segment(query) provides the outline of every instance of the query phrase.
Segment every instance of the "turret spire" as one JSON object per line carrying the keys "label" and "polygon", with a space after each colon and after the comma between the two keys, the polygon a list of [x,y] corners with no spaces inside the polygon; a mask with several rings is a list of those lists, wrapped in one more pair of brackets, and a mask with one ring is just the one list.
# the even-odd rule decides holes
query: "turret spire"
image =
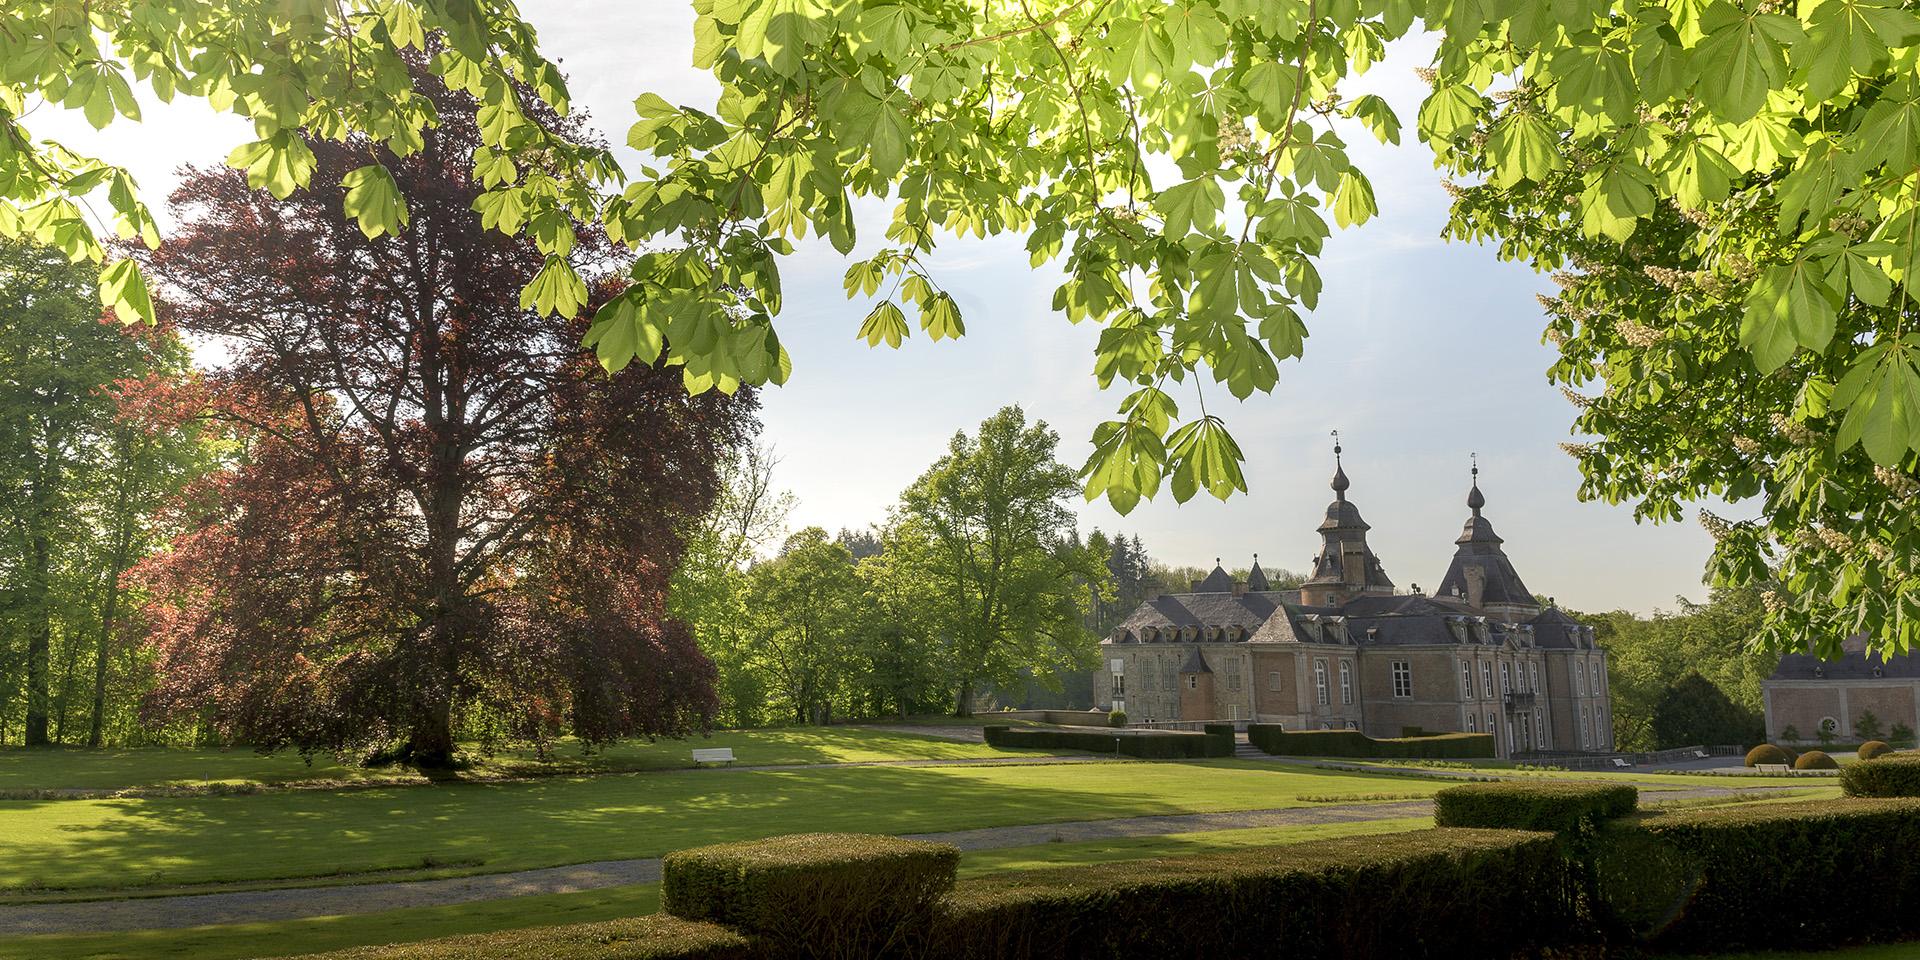
{"label": "turret spire", "polygon": [[1349,487],[1350,483],[1344,472],[1341,462],[1342,447],[1339,438],[1338,429],[1333,429],[1332,434],[1334,441],[1333,451],[1336,459],[1336,471],[1329,486],[1335,491],[1337,501],[1345,501],[1345,492]]}
{"label": "turret spire", "polygon": [[1481,509],[1485,504],[1484,496],[1477,486],[1477,479],[1479,471],[1477,465],[1477,453],[1470,453],[1472,485],[1467,500],[1467,504],[1472,512],[1473,517],[1479,518]]}

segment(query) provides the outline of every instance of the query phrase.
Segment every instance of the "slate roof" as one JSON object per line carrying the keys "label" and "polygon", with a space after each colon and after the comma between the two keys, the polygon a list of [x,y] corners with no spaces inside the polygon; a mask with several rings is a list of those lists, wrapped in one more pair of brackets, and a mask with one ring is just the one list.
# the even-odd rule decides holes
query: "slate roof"
{"label": "slate roof", "polygon": [[1920,656],[1910,653],[1885,660],[1865,652],[1863,635],[1856,635],[1843,644],[1844,650],[1840,660],[1824,661],[1810,653],[1785,654],[1769,680],[1821,680],[1844,681],[1878,679],[1920,680]]}
{"label": "slate roof", "polygon": [[1196,646],[1192,650],[1189,656],[1178,672],[1182,674],[1207,673],[1213,673],[1201,653],[1200,648]]}
{"label": "slate roof", "polygon": [[[1361,516],[1356,506],[1345,498],[1350,484],[1337,460],[1336,472],[1330,485],[1335,492],[1335,500],[1327,506],[1324,520],[1318,527],[1323,543],[1314,560],[1312,573],[1306,584],[1357,586],[1361,589],[1391,592],[1394,585],[1367,543],[1366,534],[1370,527]],[[1356,553],[1362,570],[1350,572],[1345,568],[1349,558]]]}
{"label": "slate roof", "polygon": [[1194,592],[1199,593],[1232,593],[1235,582],[1232,577],[1220,564],[1217,559],[1216,566],[1208,576],[1197,585]]}

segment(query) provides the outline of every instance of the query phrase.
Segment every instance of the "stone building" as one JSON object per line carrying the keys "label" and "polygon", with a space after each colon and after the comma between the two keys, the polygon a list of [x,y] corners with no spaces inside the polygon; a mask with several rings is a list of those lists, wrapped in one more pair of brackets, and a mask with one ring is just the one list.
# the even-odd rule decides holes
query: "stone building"
{"label": "stone building", "polygon": [[1766,732],[1769,742],[1814,742],[1823,730],[1842,743],[1856,741],[1856,726],[1865,714],[1871,713],[1884,738],[1893,734],[1895,727],[1903,727],[1909,736],[1920,727],[1920,658],[1910,653],[1885,660],[1867,654],[1863,635],[1844,640],[1842,658],[1828,662],[1808,653],[1784,655],[1774,673],[1762,684]]}
{"label": "stone building", "polygon": [[1296,590],[1272,590],[1256,559],[1246,582],[1237,582],[1219,565],[1187,592],[1153,595],[1101,643],[1102,661],[1094,683],[1100,707],[1125,710],[1131,721],[1252,721],[1283,724],[1287,729],[1355,729],[1375,737],[1402,736],[1408,729],[1494,733],[1501,757],[1528,750],[1601,751],[1612,748],[1606,652],[1595,644],[1593,629],[1551,606],[1543,607],[1525,587],[1482,509],[1486,502],[1475,480],[1466,502],[1470,513],[1436,594],[1399,593],[1365,538],[1370,528],[1346,494],[1350,485],[1336,449],[1336,470],[1311,576]]}

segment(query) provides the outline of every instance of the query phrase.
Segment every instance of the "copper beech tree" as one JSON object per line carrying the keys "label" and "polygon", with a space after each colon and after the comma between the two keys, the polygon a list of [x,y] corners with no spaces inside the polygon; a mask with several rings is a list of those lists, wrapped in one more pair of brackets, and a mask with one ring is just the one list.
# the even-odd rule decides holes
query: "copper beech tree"
{"label": "copper beech tree", "polygon": [[[708,721],[716,708],[711,664],[664,606],[668,579],[684,553],[683,534],[717,496],[716,462],[757,427],[750,395],[686,394],[678,371],[635,365],[611,376],[580,346],[585,324],[525,307],[520,292],[544,261],[531,240],[480,229],[470,155],[479,143],[472,100],[422,80],[438,119],[417,151],[401,158],[364,140],[309,140],[315,164],[311,185],[277,202],[233,169],[194,170],[172,198],[181,228],[145,263],[164,295],[161,307],[183,330],[219,345],[222,358],[179,409],[224,423],[242,452],[178,501],[173,547],[134,571],[154,599],[145,612],[162,679],[147,705],[155,717],[205,719],[224,737],[266,749],[335,750],[390,746],[419,767],[449,765],[461,733],[539,740],[567,730],[587,740],[684,732]],[[370,157],[386,166],[410,199],[408,230],[374,242],[337,200]],[[538,228],[588,261],[618,267],[604,236],[564,219]]]}

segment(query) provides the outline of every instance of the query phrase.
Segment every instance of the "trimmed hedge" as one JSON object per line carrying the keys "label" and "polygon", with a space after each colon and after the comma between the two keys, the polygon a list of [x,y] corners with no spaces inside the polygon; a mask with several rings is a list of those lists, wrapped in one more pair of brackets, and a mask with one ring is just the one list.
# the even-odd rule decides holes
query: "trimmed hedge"
{"label": "trimmed hedge", "polygon": [[1488,758],[1497,755],[1493,734],[1469,733],[1430,734],[1418,737],[1375,739],[1355,730],[1290,731],[1273,724],[1249,724],[1247,730],[1250,742],[1263,751],[1274,755],[1364,758],[1410,758],[1433,759]]}
{"label": "trimmed hedge", "polygon": [[876,955],[873,950],[894,946],[911,931],[924,930],[933,921],[940,897],[953,887],[960,851],[949,845],[862,834],[805,834],[695,848],[668,854],[663,860],[662,911],[683,919],[719,923],[765,937],[775,944],[808,944],[802,955],[838,957]]}
{"label": "trimmed hedge", "polygon": [[986,726],[983,731],[987,744],[1000,748],[1071,749],[1152,759],[1178,759],[1231,756],[1234,751],[1231,736],[1223,740],[1201,732],[1161,730],[1108,730],[1097,728],[1067,728]]}
{"label": "trimmed hedge", "polygon": [[1839,770],[1839,763],[1822,750],[1811,750],[1797,756],[1793,762],[1794,770]]}
{"label": "trimmed hedge", "polygon": [[1861,744],[1857,749],[1857,759],[1862,760],[1871,760],[1894,752],[1894,748],[1884,741],[1872,740]]}
{"label": "trimmed hedge", "polygon": [[1790,765],[1794,758],[1782,747],[1772,744],[1761,744],[1749,750],[1745,757],[1745,766],[1754,767],[1764,764]]}
{"label": "trimmed hedge", "polygon": [[1920,797],[1920,753],[1900,753],[1881,756],[1870,761],[1851,764],[1841,769],[1840,780],[1843,790],[1850,797]]}
{"label": "trimmed hedge", "polygon": [[492,932],[411,943],[361,947],[306,956],[305,960],[520,960],[525,957],[540,960],[748,960],[762,955],[749,939],[724,927],[656,915],[600,922]]}
{"label": "trimmed hedge", "polygon": [[1233,756],[1235,752],[1237,733],[1233,723],[1210,723],[1203,726],[1205,735],[1213,741],[1209,745],[1208,756]]}
{"label": "trimmed hedge", "polygon": [[1551,837],[1514,831],[1430,830],[1381,838],[1357,837],[1195,856],[1021,872],[964,880],[957,886],[927,955],[962,960],[1125,960],[1176,957],[1284,957],[1290,960],[1360,960],[1364,958],[1443,958],[1487,955],[1488,935],[1497,930],[1500,948],[1516,951],[1561,940],[1575,923],[1565,861]]}
{"label": "trimmed hedge", "polygon": [[1633,814],[1637,806],[1637,789],[1630,785],[1595,784],[1572,782],[1504,782],[1466,784],[1441,790],[1435,796],[1435,823],[1442,827],[1506,828],[1567,833],[1596,827],[1603,821]]}
{"label": "trimmed hedge", "polygon": [[1833,945],[1866,940],[1908,939],[1920,934],[1920,874],[1920,799],[1859,799],[1747,805],[1636,816],[1610,823],[1599,836],[1597,868],[1599,900],[1608,926],[1664,951],[1723,953],[1729,950]]}

